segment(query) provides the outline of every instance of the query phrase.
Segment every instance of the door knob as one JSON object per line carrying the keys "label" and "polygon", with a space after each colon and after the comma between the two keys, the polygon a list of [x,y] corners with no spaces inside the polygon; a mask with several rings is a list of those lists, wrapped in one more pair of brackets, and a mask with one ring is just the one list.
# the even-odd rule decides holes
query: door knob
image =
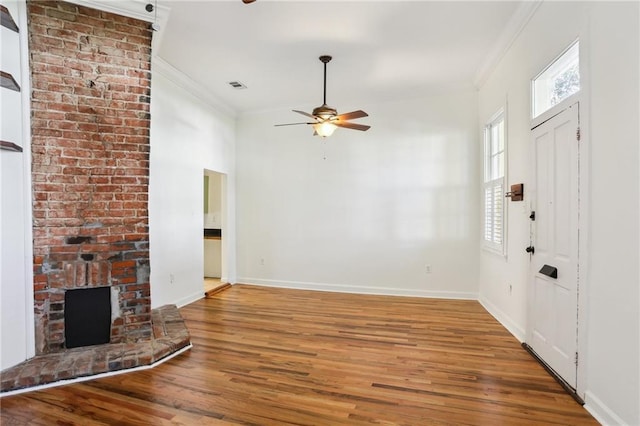
{"label": "door knob", "polygon": [[533,254],[535,253],[535,249],[534,246],[529,246],[524,250],[528,253]]}

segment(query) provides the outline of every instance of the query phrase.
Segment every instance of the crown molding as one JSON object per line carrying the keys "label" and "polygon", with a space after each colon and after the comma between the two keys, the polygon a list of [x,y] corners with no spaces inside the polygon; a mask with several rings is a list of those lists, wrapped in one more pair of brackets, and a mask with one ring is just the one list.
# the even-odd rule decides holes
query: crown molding
{"label": "crown molding", "polygon": [[474,77],[474,86],[478,89],[483,86],[489,76],[507,52],[543,2],[543,0],[534,0],[530,1],[526,0],[521,2],[520,6],[512,16],[498,39],[494,44],[491,50],[477,71]]}
{"label": "crown molding", "polygon": [[152,57],[152,73],[158,73],[203,102],[219,113],[227,116],[232,119],[237,118],[237,112],[233,109],[221,101],[206,88],[158,56]]}

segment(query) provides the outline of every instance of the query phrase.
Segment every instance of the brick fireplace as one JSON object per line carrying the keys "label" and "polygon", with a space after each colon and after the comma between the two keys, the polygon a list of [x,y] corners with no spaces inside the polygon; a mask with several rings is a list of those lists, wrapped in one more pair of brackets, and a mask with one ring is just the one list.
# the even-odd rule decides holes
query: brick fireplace
{"label": "brick fireplace", "polygon": [[65,291],[108,286],[111,294],[111,310],[110,343],[133,342],[150,338],[152,334],[149,273],[148,194],[149,158],[151,30],[146,22],[59,1],[28,1],[30,67],[31,71],[32,147],[35,323],[37,355],[65,350]]}
{"label": "brick fireplace", "polygon": [[149,153],[150,149],[151,30],[148,23],[134,19],[60,1],[27,0],[28,29],[31,81],[31,129],[34,266],[34,299],[36,356],[3,371],[0,377],[0,392],[17,391],[28,387],[153,364],[191,346],[189,333],[175,304],[151,309],[148,216]]}

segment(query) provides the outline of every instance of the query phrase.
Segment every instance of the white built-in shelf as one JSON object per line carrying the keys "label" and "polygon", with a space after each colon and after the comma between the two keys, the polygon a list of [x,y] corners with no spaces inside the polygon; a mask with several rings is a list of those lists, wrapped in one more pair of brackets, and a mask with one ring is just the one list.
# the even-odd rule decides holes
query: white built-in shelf
{"label": "white built-in shelf", "polygon": [[10,74],[6,72],[2,71],[0,71],[0,87],[5,88],[19,92],[20,91],[20,87],[14,77]]}
{"label": "white built-in shelf", "polygon": [[16,144],[12,142],[8,142],[6,141],[0,140],[0,149],[5,150],[19,152],[23,152],[23,148]]}
{"label": "white built-in shelf", "polygon": [[9,11],[5,6],[1,5],[0,6],[0,24],[5,27],[13,31],[18,32],[20,31]]}
{"label": "white built-in shelf", "polygon": [[[0,22],[1,26],[18,33],[19,29],[10,12],[4,5],[0,5]],[[4,71],[0,71],[0,87],[3,89],[8,89],[13,91],[20,92],[20,87],[14,76],[9,73]],[[3,150],[18,152],[23,152],[23,148],[16,143],[2,140],[0,140],[0,149]]]}
{"label": "white built-in shelf", "polygon": [[19,32],[18,26],[16,24],[9,11],[5,6],[1,5],[0,6],[0,24],[4,27],[16,32]]}

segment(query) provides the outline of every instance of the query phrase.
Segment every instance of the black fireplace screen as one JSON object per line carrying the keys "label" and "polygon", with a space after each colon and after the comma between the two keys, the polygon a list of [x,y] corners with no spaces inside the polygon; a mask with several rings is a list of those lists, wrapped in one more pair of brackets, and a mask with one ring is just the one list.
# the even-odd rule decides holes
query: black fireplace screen
{"label": "black fireplace screen", "polygon": [[65,294],[64,320],[65,328],[65,348],[70,348],[109,343],[111,326],[111,295],[110,287],[100,287],[96,288],[67,290]]}

